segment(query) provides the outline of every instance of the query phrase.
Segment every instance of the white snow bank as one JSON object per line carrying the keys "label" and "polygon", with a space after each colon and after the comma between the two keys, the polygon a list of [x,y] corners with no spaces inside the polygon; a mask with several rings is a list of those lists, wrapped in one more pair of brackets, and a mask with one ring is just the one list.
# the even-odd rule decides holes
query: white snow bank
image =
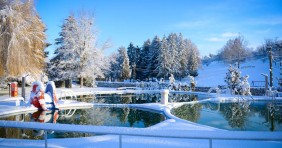
{"label": "white snow bank", "polygon": [[[216,61],[211,63],[207,66],[208,65],[203,65],[203,67],[198,71],[199,75],[196,77],[197,85],[195,86],[206,86],[215,87],[219,85],[227,85],[224,81],[227,71],[229,67],[229,64],[226,64],[221,61]],[[239,71],[241,71],[241,76],[249,75],[250,76],[248,80],[251,85],[252,80],[253,81],[265,81],[263,75],[262,77],[261,73],[267,74],[269,77],[269,64],[268,60],[264,62],[260,59],[256,59],[258,60],[249,60],[240,64],[240,68]],[[279,64],[277,64],[273,63],[273,81],[274,86],[277,86],[278,84],[276,77],[280,77],[279,72],[280,72],[279,68]]]}

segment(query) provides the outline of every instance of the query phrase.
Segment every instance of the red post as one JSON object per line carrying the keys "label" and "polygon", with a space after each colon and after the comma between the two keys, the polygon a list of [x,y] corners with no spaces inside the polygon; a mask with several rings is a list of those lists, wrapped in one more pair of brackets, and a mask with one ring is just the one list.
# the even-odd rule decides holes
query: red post
{"label": "red post", "polygon": [[17,97],[18,95],[18,89],[17,82],[12,82],[11,85],[11,96],[13,97]]}

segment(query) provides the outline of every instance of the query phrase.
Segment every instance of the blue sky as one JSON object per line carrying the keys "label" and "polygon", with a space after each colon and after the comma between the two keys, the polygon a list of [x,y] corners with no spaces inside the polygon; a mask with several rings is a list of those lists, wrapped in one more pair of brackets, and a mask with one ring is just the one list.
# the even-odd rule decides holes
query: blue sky
{"label": "blue sky", "polygon": [[[35,0],[36,9],[47,27],[47,34],[48,42],[53,44],[55,39],[59,37],[58,34],[64,19],[72,12],[77,12],[82,9],[92,11],[95,17],[95,24],[99,32],[98,41],[102,43],[109,39],[112,43],[112,47],[106,51],[109,54],[117,50],[118,47],[123,46],[127,47],[131,41],[135,45],[142,46],[144,41],[148,39],[152,39],[155,35],[162,37],[171,33],[182,33],[185,38],[189,38],[196,44],[200,51],[201,56],[207,55],[211,53],[215,54],[223,47],[228,39],[236,37],[239,33],[244,36],[248,43],[249,47],[255,48],[263,43],[264,39],[275,38],[282,39],[282,0],[245,0],[243,1],[237,0],[149,0]],[[54,44],[47,49],[52,53],[56,47]]]}

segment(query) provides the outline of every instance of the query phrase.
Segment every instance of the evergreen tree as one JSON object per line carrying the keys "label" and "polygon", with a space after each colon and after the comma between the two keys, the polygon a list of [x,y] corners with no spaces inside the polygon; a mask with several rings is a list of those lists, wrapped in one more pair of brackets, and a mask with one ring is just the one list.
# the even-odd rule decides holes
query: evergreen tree
{"label": "evergreen tree", "polygon": [[117,80],[119,77],[120,69],[118,68],[120,68],[117,61],[117,56],[119,56],[115,53],[113,53],[113,54],[109,56],[109,60],[110,68],[109,68],[110,70],[108,71],[107,75],[110,79],[112,81]]}
{"label": "evergreen tree", "polygon": [[151,58],[149,52],[150,54],[150,48],[151,42],[149,38],[147,41],[145,41],[142,47],[141,54],[141,59],[142,57],[141,61],[140,70],[142,72],[142,76],[141,79],[145,79],[149,77],[150,71],[147,70],[149,70],[148,66],[150,62]]}
{"label": "evergreen tree", "polygon": [[129,63],[129,60],[125,47],[121,47],[118,49],[117,64],[120,70],[119,73],[119,79],[122,80],[129,79],[131,76],[131,71]]}
{"label": "evergreen tree", "polygon": [[185,42],[181,33],[180,33],[177,39],[177,56],[179,64],[177,68],[178,70],[177,72],[176,70],[175,76],[178,78],[182,78],[186,76],[187,76],[186,70],[187,60],[188,60],[187,56],[188,52],[185,51],[186,47],[185,49]]}
{"label": "evergreen tree", "polygon": [[64,79],[80,78],[80,85],[82,88],[83,82],[83,78],[91,79],[94,80],[90,83],[94,82],[95,78],[99,76],[104,76],[103,71],[108,67],[106,63],[106,59],[103,54],[103,50],[108,47],[106,43],[102,48],[98,48],[96,41],[97,36],[96,31],[94,27],[94,17],[86,13],[81,13],[76,17],[72,14],[64,21],[62,27],[62,31],[59,33],[60,37],[56,39],[56,44],[58,47],[55,51],[56,56],[50,61],[50,65],[49,74],[54,79]]}
{"label": "evergreen tree", "polygon": [[183,49],[181,53],[179,59],[180,57],[180,66],[179,73],[180,78],[187,77],[185,76],[189,75],[189,72],[188,65],[190,53],[193,43],[189,40],[187,39],[185,39],[180,42],[180,48]]}
{"label": "evergreen tree", "polygon": [[132,79],[136,79],[136,64],[139,57],[138,53],[139,54],[140,53],[136,50],[138,49],[132,44],[134,43],[130,43],[127,49],[127,53],[129,58],[129,63],[130,67],[132,70],[131,80]]}
{"label": "evergreen tree", "polygon": [[127,49],[127,53],[129,58],[129,63],[131,64],[128,64],[132,67],[133,64],[136,64],[136,47],[132,44],[134,43],[130,43]]}
{"label": "evergreen tree", "polygon": [[[178,78],[182,78],[188,75],[196,76],[198,75],[197,71],[199,64],[199,52],[196,46],[188,39],[184,39],[181,33],[178,35],[172,32],[167,38],[163,36],[162,42],[157,35],[155,36],[151,43],[149,39],[145,41],[140,52],[140,48],[136,47],[134,51],[133,43],[130,44],[127,51],[129,55],[132,71],[133,78],[143,80],[147,78],[159,77],[164,77],[168,78],[171,73]],[[136,66],[132,63],[136,62]]]}
{"label": "evergreen tree", "polygon": [[198,72],[197,71],[199,64],[199,53],[197,48],[193,43],[190,50],[190,52],[188,60],[188,65],[189,75],[193,76],[194,77],[198,76]]}
{"label": "evergreen tree", "polygon": [[180,64],[177,52],[177,35],[175,33],[171,33],[168,37],[167,39],[168,45],[168,49],[169,55],[170,55],[168,59],[169,63],[169,71],[170,69],[169,73],[171,74],[174,74],[175,75],[179,69],[180,65]]}
{"label": "evergreen tree", "polygon": [[136,46],[136,51],[135,49],[136,53],[136,63],[135,70],[135,74],[133,72],[133,76],[134,74],[136,79],[137,79],[141,80],[143,75],[142,74],[142,60],[141,51],[142,51],[140,47]]}
{"label": "evergreen tree", "polygon": [[52,59],[50,61],[51,66],[49,70],[49,75],[50,75],[52,79],[56,80],[57,79],[61,79],[65,80],[68,79],[75,78],[78,70],[79,64],[78,66],[77,60],[79,57],[78,46],[77,42],[78,38],[78,24],[73,15],[70,15],[63,23],[62,28],[62,32],[59,33],[60,38],[57,38],[55,44],[59,46],[58,47],[55,51],[56,56]]}
{"label": "evergreen tree", "polygon": [[167,77],[168,79],[171,70],[169,69],[170,67],[169,63],[170,64],[168,59],[169,59],[170,56],[168,50],[168,45],[166,37],[164,36],[161,43],[160,51],[160,55],[158,57],[158,65],[157,63],[158,75],[156,76],[165,78]]}
{"label": "evergreen tree", "polygon": [[157,70],[158,64],[158,59],[161,46],[161,42],[158,36],[154,36],[156,37],[152,40],[152,42],[150,46],[148,55],[150,59],[148,60],[150,61],[148,65],[147,69],[148,73],[149,71],[148,76],[152,78],[153,77],[157,77],[158,73],[158,68]]}

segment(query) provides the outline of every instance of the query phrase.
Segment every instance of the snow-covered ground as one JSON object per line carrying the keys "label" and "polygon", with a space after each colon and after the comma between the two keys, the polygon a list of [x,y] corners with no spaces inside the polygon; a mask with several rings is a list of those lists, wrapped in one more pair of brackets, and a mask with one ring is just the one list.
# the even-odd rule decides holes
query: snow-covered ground
{"label": "snow-covered ground", "polygon": [[[228,70],[229,66],[229,64],[224,63],[221,61],[214,61],[207,66],[207,65],[203,65],[199,70],[199,76],[195,78],[197,82],[197,86],[206,86],[215,87],[219,85],[227,85],[224,81],[224,79]],[[269,63],[267,59],[266,59],[265,63],[262,59],[259,59],[255,60],[248,60],[245,62],[240,64],[241,77],[242,76],[248,75],[250,76],[248,80],[251,85],[252,80],[253,81],[265,81],[265,80],[264,76],[260,75],[263,73],[268,75],[269,77]],[[280,73],[280,69],[279,64],[274,62],[273,65],[273,82],[274,86],[277,86],[278,84],[277,78],[281,77],[279,73]]]}
{"label": "snow-covered ground", "polygon": [[[165,131],[168,133],[179,133],[178,135],[180,136],[190,132],[195,133],[198,131],[209,131],[206,136],[207,137],[217,136],[220,131],[227,132],[231,131],[226,131],[207,126],[201,125],[177,118],[170,113],[171,108],[182,105],[181,103],[164,105],[157,103],[150,103],[148,104],[129,104],[128,106],[132,107],[148,109],[154,110],[161,111],[171,118],[151,127],[145,128],[148,132],[157,134],[161,131]],[[174,138],[147,137],[131,136],[123,136],[122,141],[122,147],[189,147],[197,147],[202,148],[209,147],[209,139],[196,139]],[[119,137],[115,135],[105,135],[103,136],[98,136],[83,138],[76,138],[54,139],[48,139],[48,147],[115,147],[119,147]],[[272,141],[260,141],[238,140],[213,140],[213,147],[232,147],[236,148],[241,147],[282,147],[282,141],[278,142]],[[0,147],[44,147],[44,140],[26,140],[10,139],[0,138]],[[128,90],[118,90],[111,88],[78,88],[77,87],[70,89],[57,89],[58,94],[62,94],[62,92],[73,91],[76,95],[81,94],[108,93],[123,93]],[[219,98],[220,100],[227,99],[233,99],[229,96]],[[8,98],[6,95],[6,100],[15,101],[15,98]],[[248,132],[242,132],[239,136],[243,137]],[[5,108],[1,106],[0,112],[5,112]],[[282,132],[274,132],[277,134],[282,136]],[[263,99],[260,97],[255,97],[255,99]],[[114,130],[114,127],[109,127],[109,128]],[[0,100],[5,98],[1,97]],[[212,131],[212,135],[208,135],[211,133]]]}

